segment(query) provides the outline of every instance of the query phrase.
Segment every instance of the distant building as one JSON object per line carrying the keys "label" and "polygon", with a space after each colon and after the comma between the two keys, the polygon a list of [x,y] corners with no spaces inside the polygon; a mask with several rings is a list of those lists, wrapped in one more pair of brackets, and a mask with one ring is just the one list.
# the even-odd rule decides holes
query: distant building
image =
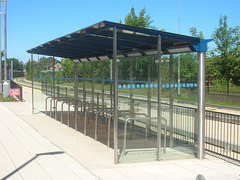
{"label": "distant building", "polygon": [[54,59],[54,65],[53,62],[53,58],[51,57],[49,58],[45,58],[38,62],[38,66],[40,67],[40,71],[44,73],[44,72],[48,72],[53,71],[53,67],[55,67],[55,71],[58,72],[58,71],[62,71],[62,67],[61,62],[56,59]]}

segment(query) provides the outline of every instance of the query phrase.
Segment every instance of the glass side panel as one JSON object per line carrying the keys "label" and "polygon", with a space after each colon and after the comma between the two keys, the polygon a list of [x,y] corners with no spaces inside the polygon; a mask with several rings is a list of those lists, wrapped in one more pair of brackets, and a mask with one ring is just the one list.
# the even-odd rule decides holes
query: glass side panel
{"label": "glass side panel", "polygon": [[[150,161],[157,159],[157,119],[158,71],[158,62],[156,57],[141,57],[143,58],[123,59],[118,62],[118,90],[119,124],[118,122],[119,130],[118,142],[119,152],[119,162],[127,162]],[[196,157],[197,125],[197,104],[198,100],[197,79],[197,68],[198,64],[196,62],[197,54],[184,54],[180,56],[181,65],[180,69],[181,79],[178,84],[178,56],[173,56],[173,70],[170,74],[170,56],[163,56],[161,66],[162,78],[161,91],[162,89],[161,108],[162,117],[161,122],[161,160],[193,158]],[[177,88],[180,87],[180,95]],[[172,78],[169,77],[172,73]]]}
{"label": "glass side panel", "polygon": [[196,157],[197,149],[196,151],[197,129],[197,104],[198,100],[197,79],[197,69],[198,65],[196,61],[197,59],[197,55],[188,53],[180,55],[180,81],[179,83],[178,70],[178,61],[179,56],[173,56],[173,64],[172,79],[170,73],[170,56],[163,57],[162,68],[162,115],[164,123],[162,126],[162,135],[165,136],[166,134],[166,148],[160,159],[166,160],[173,159],[183,159]]}
{"label": "glass side panel", "polygon": [[119,146],[119,162],[136,162],[151,161],[156,160],[157,144],[156,134],[156,130],[152,125],[156,120],[156,116],[151,116],[151,109],[154,105],[151,101],[153,100],[151,96],[151,92],[154,87],[151,76],[152,70],[151,60],[149,60],[149,67],[148,64],[148,58],[144,57],[145,58],[137,58],[122,60],[118,63],[118,76],[119,80],[118,85],[119,95],[118,93],[119,115],[119,134],[118,138]]}

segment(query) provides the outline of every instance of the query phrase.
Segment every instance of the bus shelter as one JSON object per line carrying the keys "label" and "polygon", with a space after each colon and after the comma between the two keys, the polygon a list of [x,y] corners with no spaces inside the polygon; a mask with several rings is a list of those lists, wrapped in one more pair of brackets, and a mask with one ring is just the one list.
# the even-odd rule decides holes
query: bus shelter
{"label": "bus shelter", "polygon": [[[45,113],[73,128],[100,141],[114,149],[114,163],[170,159],[191,157],[204,158],[205,116],[205,54],[207,50],[207,44],[210,40],[202,39],[155,30],[141,28],[105,21],[96,24],[48,42],[27,51],[30,55],[33,63],[33,54],[53,56],[53,70],[51,83],[41,79],[41,91],[46,94],[44,105]],[[196,67],[198,72],[194,82],[175,82],[173,75],[173,68],[174,56],[181,53],[196,53]],[[68,58],[74,62],[74,86],[70,92],[67,87],[56,84],[56,79],[54,69],[54,57]],[[195,101],[190,105],[184,105],[174,99],[177,87],[195,89]],[[163,80],[163,69],[164,63],[168,63],[168,78]],[[111,77],[106,77],[106,64],[110,64],[108,73]],[[91,69],[90,79],[86,73],[87,67]],[[33,114],[36,105],[33,95]],[[162,59],[163,56],[168,57],[167,61]],[[95,76],[99,70],[102,75]],[[32,76],[32,80],[38,80]],[[145,62],[142,66],[140,62]]]}

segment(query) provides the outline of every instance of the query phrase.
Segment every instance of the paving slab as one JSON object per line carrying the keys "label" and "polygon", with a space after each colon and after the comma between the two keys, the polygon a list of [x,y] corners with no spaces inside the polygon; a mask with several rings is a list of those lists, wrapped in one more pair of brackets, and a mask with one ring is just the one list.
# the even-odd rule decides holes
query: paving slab
{"label": "paving slab", "polygon": [[[1,113],[0,122],[0,178],[3,179],[71,179],[90,179],[97,179],[97,178],[71,157],[46,139],[14,113],[4,106],[3,103],[0,103],[0,115]],[[78,173],[77,169],[81,169],[80,173]],[[76,167],[75,169],[71,167]]]}

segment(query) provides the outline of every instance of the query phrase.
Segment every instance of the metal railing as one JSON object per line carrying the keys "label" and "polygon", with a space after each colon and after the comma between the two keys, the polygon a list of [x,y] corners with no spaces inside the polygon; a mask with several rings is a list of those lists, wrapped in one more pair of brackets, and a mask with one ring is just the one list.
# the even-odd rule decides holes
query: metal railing
{"label": "metal railing", "polygon": [[[206,110],[205,129],[205,150],[207,151],[233,160],[240,161],[240,116],[236,115],[218,112],[210,111]],[[172,106],[173,119],[172,120],[172,130],[169,124],[170,105],[166,103],[162,103],[162,117],[168,120],[165,127],[166,129],[166,136],[169,140],[171,129],[173,133],[172,138],[176,141],[178,141],[187,143],[196,144],[197,141],[198,127],[197,109],[195,108],[176,105]],[[108,146],[110,146],[110,132],[111,120],[114,116],[108,110],[112,108],[103,107],[103,111],[99,105],[99,101],[101,93],[94,91],[95,103],[90,101],[92,101],[92,91],[86,91],[85,93],[79,88],[79,101],[84,99],[83,95],[85,94],[85,104],[81,104],[79,107],[86,110],[91,111],[92,115],[95,115],[95,139],[97,139],[98,117],[100,115],[105,116],[107,123],[107,140]],[[69,104],[71,98],[73,101],[74,93],[74,89],[70,87],[56,86],[56,90],[55,97],[64,104]],[[42,83],[42,92],[50,96],[53,96],[53,86],[49,83]],[[87,126],[87,118],[89,113],[83,112],[83,118],[85,115],[84,133],[87,134],[86,130]],[[145,133],[145,127],[134,125],[132,130],[139,130]],[[156,132],[156,123],[151,121],[151,130],[153,133]],[[134,99],[134,103],[136,107],[141,108],[141,104],[139,99]],[[146,99],[142,105],[142,109],[146,108]],[[129,107],[129,101],[126,103]],[[156,116],[152,113],[152,117]],[[120,121],[124,122],[124,118]],[[152,104],[157,103],[153,101]]]}
{"label": "metal railing", "polygon": [[[123,149],[123,155],[126,155],[126,149],[127,133],[127,128],[128,122],[132,120],[136,121],[140,121],[140,122],[147,121],[156,120],[159,118],[155,117],[133,117],[131,118],[127,118],[124,123],[124,132]],[[164,118],[162,118],[162,121],[164,121],[164,146],[163,152],[165,155],[166,151],[166,147],[167,131],[167,120]],[[145,143],[147,143],[147,139],[148,135],[147,128],[148,123],[146,122],[145,123],[146,127],[145,128]]]}
{"label": "metal railing", "polygon": [[210,111],[206,111],[205,132],[205,148],[207,151],[215,153],[219,155],[240,161],[240,116],[236,115],[218,112]]}

